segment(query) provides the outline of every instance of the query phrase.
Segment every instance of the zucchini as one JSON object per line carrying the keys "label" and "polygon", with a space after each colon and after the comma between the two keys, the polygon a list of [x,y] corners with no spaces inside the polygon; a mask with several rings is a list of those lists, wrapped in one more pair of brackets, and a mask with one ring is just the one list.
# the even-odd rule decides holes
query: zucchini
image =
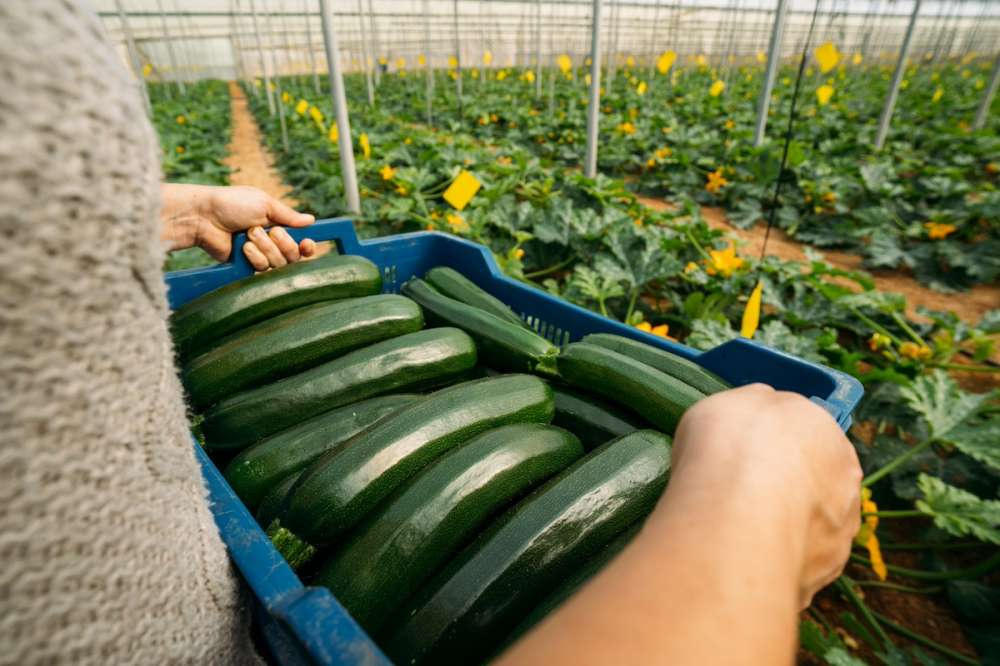
{"label": "zucchini", "polygon": [[315,462],[290,491],[278,520],[267,530],[279,550],[293,566],[298,566],[312,556],[316,547],[328,545],[368,516],[378,503],[422,468],[455,446],[484,431],[511,423],[549,423],[554,412],[552,391],[546,383],[530,375],[508,375],[463,383],[440,390],[390,416]]}
{"label": "zucchini", "polygon": [[680,380],[707,395],[730,389],[732,385],[696,363],[678,355],[626,337],[612,334],[591,334],[583,337],[582,342],[599,346],[624,355],[657,369]]}
{"label": "zucchini", "polygon": [[207,448],[211,450],[238,449],[331,409],[367,398],[401,390],[418,390],[454,377],[472,368],[476,361],[476,346],[467,334],[456,328],[437,328],[423,330],[376,343],[282,380],[226,398],[207,411],[202,426]]}
{"label": "zucchini", "polygon": [[537,424],[514,424],[487,431],[448,453],[425,469],[386,506],[356,530],[356,536],[321,569],[313,584],[325,585],[368,633],[378,632],[389,613],[464,545],[486,521],[539,484],[561,471],[583,455],[583,447],[574,435],[560,428]]}
{"label": "zucchini", "polygon": [[257,508],[256,517],[259,525],[266,529],[271,522],[277,518],[284,500],[292,486],[304,472],[300,471],[291,474],[269,489]]}
{"label": "zucchini", "polygon": [[241,279],[196,298],[175,311],[171,318],[171,327],[176,348],[183,359],[189,358],[221,338],[252,324],[299,307],[321,301],[371,295],[380,293],[382,284],[380,271],[374,263],[360,256],[329,254],[314,260],[296,263]]}
{"label": "zucchini", "polygon": [[182,370],[182,380],[194,409],[200,410],[234,393],[294,374],[358,348],[389,338],[420,330],[424,324],[420,307],[410,299],[394,294],[385,294],[309,305],[251,326],[228,337],[210,350],[194,358]]}
{"label": "zucchini", "polygon": [[417,277],[405,283],[400,292],[414,300],[423,308],[427,320],[460,328],[468,332],[476,341],[482,360],[499,369],[523,372],[540,372],[554,374],[558,348],[531,330],[502,319],[494,315],[441,294],[426,282]]}
{"label": "zucchini", "polygon": [[440,266],[431,269],[425,275],[424,280],[441,293],[451,298],[488,312],[519,326],[527,328],[527,324],[507,305],[478,286],[459,272],[449,267]]}
{"label": "zucchini", "polygon": [[558,370],[563,379],[577,388],[593,391],[624,407],[633,410],[662,431],[672,434],[685,410],[706,395],[677,379],[645,364],[613,351],[586,343],[574,343],[567,346],[560,355],[558,362]]}
{"label": "zucchini", "polygon": [[311,462],[390,414],[418,400],[420,396],[409,394],[396,394],[372,398],[327,412],[263,440],[242,451],[230,461],[224,472],[225,477],[235,492],[251,510],[255,509],[268,491],[286,477],[307,467]]}
{"label": "zucchini", "polygon": [[566,429],[578,436],[588,451],[606,442],[639,429],[635,423],[636,419],[625,414],[617,408],[598,399],[560,386],[553,386],[555,405],[555,413],[553,424]]}
{"label": "zucchini", "polygon": [[608,443],[583,458],[513,508],[450,563],[399,610],[399,620],[379,644],[395,663],[474,663],[493,651],[528,612],[563,581],[626,529],[651,511],[667,482],[670,459],[669,438],[657,431],[640,430]]}

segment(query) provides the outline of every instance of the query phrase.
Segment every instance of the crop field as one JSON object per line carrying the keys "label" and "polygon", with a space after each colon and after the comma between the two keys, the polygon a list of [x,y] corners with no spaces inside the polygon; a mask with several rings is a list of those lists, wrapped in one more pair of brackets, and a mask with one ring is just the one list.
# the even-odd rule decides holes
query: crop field
{"label": "crop field", "polygon": [[[703,350],[740,336],[743,313],[756,284],[762,284],[760,326],[750,334],[758,342],[854,375],[867,390],[850,433],[865,470],[862,524],[847,572],[802,614],[800,660],[804,663],[969,664],[1000,662],[1000,361],[1000,300],[1000,242],[1000,101],[994,100],[983,127],[974,128],[974,116],[994,64],[988,53],[939,61],[914,55],[905,70],[890,133],[882,151],[872,146],[893,69],[891,60],[867,60],[827,44],[816,49],[803,73],[780,198],[772,202],[799,63],[788,61],[779,68],[769,110],[768,141],[755,148],[753,139],[764,66],[763,53],[722,63],[666,52],[651,62],[624,58],[613,79],[605,77],[600,101],[598,175],[583,173],[590,68],[568,60],[549,67],[493,67],[484,61],[430,72],[418,62],[398,59],[382,74],[370,105],[363,73],[344,77],[361,203],[355,226],[364,237],[428,230],[451,233],[488,246],[505,274],[609,317]],[[264,80],[255,77],[241,83],[279,174],[304,209],[322,218],[348,215],[339,156],[341,141],[324,76],[319,93],[310,75],[275,78],[275,96],[284,116],[269,112]],[[229,170],[223,165],[231,120],[224,82],[208,81],[190,87],[185,98],[164,95],[163,83],[150,86],[167,180],[225,184]],[[771,213],[784,239],[802,245],[804,262],[758,255],[744,247],[736,232],[761,233]],[[912,281],[915,293],[949,294],[956,307],[934,309],[877,287],[878,275]],[[444,192],[465,172],[481,186],[467,202],[457,206]],[[859,257],[851,269],[824,260],[828,250]],[[987,294],[986,306],[962,307],[972,290]],[[194,264],[174,256],[170,269]]]}

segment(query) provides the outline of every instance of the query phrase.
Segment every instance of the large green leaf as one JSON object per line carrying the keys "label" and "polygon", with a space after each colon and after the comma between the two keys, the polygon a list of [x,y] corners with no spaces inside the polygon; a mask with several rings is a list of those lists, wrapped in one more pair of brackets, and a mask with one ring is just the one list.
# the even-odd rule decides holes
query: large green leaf
{"label": "large green leaf", "polygon": [[964,453],[977,460],[995,469],[1000,470],[1000,415],[976,417],[968,419],[951,430],[943,439],[951,443]]}
{"label": "large green leaf", "polygon": [[936,526],[957,537],[971,536],[1000,546],[1000,501],[981,499],[973,494],[945,483],[935,477],[921,474],[918,480],[918,485],[923,494],[923,499],[918,500],[916,504],[920,511],[932,517]]}
{"label": "large green leaf", "polygon": [[942,370],[935,370],[932,374],[919,376],[909,386],[901,388],[901,394],[907,404],[925,420],[931,435],[937,439],[948,439],[951,431],[975,414],[985,402],[991,399],[992,394],[974,394],[963,391],[949,375]]}

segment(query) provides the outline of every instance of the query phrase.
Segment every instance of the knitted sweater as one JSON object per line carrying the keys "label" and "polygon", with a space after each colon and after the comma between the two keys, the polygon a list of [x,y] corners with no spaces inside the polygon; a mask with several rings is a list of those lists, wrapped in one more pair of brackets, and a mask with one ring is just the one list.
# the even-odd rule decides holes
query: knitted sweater
{"label": "knitted sweater", "polygon": [[206,501],[206,493],[193,452],[169,334],[159,231],[159,148],[134,82],[107,41],[96,15],[73,0],[3,0],[0,9],[0,357],[0,663],[137,664],[236,664],[256,661],[249,639],[247,607]]}

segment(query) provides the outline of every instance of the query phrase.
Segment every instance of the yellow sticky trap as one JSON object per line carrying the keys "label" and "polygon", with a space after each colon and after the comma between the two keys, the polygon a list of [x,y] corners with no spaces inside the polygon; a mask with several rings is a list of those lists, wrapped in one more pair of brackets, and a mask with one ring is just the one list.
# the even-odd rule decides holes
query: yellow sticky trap
{"label": "yellow sticky trap", "polygon": [[453,182],[443,193],[443,199],[459,211],[463,210],[479,190],[483,186],[470,171],[462,170]]}
{"label": "yellow sticky trap", "polygon": [[483,54],[483,64],[487,66],[491,64],[493,60],[493,56],[491,52],[487,50]]}
{"label": "yellow sticky trap", "polygon": [[661,54],[657,60],[656,66],[659,73],[664,75],[667,74],[675,62],[677,57],[676,51],[666,51]]}
{"label": "yellow sticky trap", "polygon": [[814,50],[814,55],[821,72],[826,73],[833,69],[840,62],[841,55],[836,46],[832,42],[828,42],[821,45]]}
{"label": "yellow sticky trap", "polygon": [[563,54],[557,58],[557,64],[560,69],[563,73],[569,73],[572,69],[572,62],[571,58],[567,55]]}
{"label": "yellow sticky trap", "polygon": [[424,54],[419,54],[417,58],[418,64],[423,67],[426,63],[426,58]]}
{"label": "yellow sticky trap", "polygon": [[742,316],[741,331],[741,335],[746,338],[752,338],[759,325],[763,283],[759,281],[752,292]]}
{"label": "yellow sticky trap", "polygon": [[456,56],[449,56],[448,61],[448,66],[453,69],[458,67],[458,60]]}

